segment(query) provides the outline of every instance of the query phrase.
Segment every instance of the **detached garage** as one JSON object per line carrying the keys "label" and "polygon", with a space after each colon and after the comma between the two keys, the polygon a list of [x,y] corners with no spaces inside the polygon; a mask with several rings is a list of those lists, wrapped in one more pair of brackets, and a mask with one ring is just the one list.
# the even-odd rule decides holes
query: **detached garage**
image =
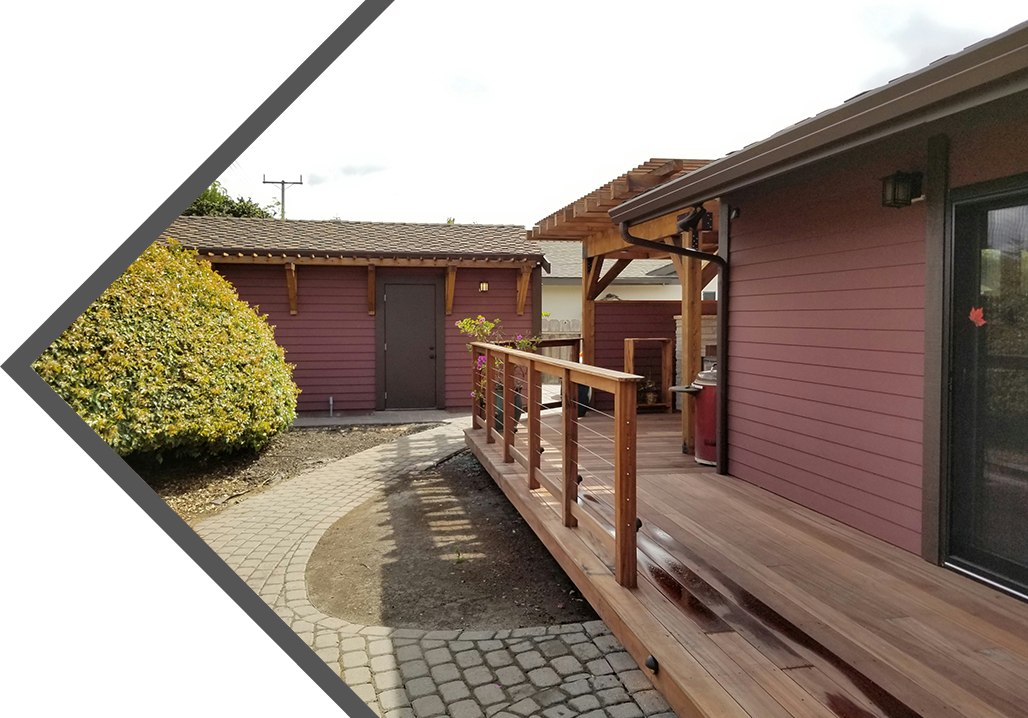
{"label": "detached garage", "polygon": [[504,225],[422,224],[261,219],[189,216],[178,218],[163,235],[195,250],[238,289],[240,297],[266,314],[294,369],[294,379],[302,391],[297,410],[307,413],[393,409],[438,408],[456,409],[469,408],[471,361],[464,338],[454,325],[458,319],[481,314],[490,319],[500,318],[506,334],[539,334],[541,329],[540,268],[546,262],[538,246],[527,240],[524,227]]}

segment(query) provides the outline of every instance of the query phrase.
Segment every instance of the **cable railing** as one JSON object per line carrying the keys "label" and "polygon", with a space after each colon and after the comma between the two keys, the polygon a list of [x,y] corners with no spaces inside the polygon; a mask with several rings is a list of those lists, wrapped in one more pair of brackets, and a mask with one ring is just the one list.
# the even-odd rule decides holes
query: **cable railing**
{"label": "cable railing", "polygon": [[[473,343],[473,386],[476,399],[472,416],[472,429],[484,429],[486,444],[500,444],[504,463],[519,463],[525,470],[529,490],[544,488],[559,504],[563,526],[584,529],[612,554],[615,578],[624,587],[636,587],[637,498],[636,494],[637,386],[640,376],[548,357],[495,344]],[[592,476],[609,471],[612,476],[614,519],[613,529],[578,499],[582,473]],[[546,443],[560,446],[561,462],[542,461],[544,437],[542,413],[550,408],[542,399],[544,373],[560,379],[560,421],[546,424]],[[596,411],[582,402],[580,386],[614,395],[613,415]],[[609,418],[613,424],[610,436],[579,421],[579,409]],[[582,428],[591,443],[592,448],[579,441]],[[585,460],[592,462],[593,472],[585,468]],[[525,412],[521,421],[515,416],[521,409]],[[611,450],[611,457],[601,455]]]}

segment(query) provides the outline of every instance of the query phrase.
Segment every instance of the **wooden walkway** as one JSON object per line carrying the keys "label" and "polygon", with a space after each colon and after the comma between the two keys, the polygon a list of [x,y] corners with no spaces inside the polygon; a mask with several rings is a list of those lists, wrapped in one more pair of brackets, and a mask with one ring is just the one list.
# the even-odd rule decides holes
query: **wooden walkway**
{"label": "wooden walkway", "polygon": [[[639,415],[638,444],[638,588],[625,589],[613,579],[612,538],[562,526],[560,502],[542,489],[528,491],[526,473],[519,463],[503,463],[501,444],[486,444],[484,429],[467,430],[466,442],[589,600],[641,665],[650,654],[659,660],[659,671],[650,677],[681,716],[895,718],[947,716],[969,718],[1028,717],[1028,605],[739,480],[714,474],[681,454],[680,415]],[[607,526],[613,523],[611,418],[592,413],[579,423],[580,505]],[[543,469],[556,473],[560,464],[560,410],[542,413]]]}

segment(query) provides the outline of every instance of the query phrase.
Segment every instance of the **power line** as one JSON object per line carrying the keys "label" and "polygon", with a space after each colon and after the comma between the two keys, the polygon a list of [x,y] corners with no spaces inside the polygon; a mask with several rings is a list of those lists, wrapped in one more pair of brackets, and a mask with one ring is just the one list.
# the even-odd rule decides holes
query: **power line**
{"label": "power line", "polygon": [[266,180],[266,176],[262,174],[262,180],[264,184],[276,184],[280,185],[281,191],[281,199],[280,203],[281,211],[281,219],[286,219],[285,208],[285,192],[286,186],[299,185],[303,185],[302,176],[300,176],[300,180],[296,182],[282,180],[276,181],[270,181]]}

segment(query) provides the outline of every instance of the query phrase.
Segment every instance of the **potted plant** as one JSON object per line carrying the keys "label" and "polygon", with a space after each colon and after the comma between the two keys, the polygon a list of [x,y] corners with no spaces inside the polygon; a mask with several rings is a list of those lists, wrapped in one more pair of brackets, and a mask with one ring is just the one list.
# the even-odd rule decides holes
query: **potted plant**
{"label": "potted plant", "polygon": [[[539,341],[539,337],[529,337],[519,334],[512,337],[505,337],[500,328],[501,319],[489,320],[480,315],[474,318],[467,318],[454,322],[461,332],[471,338],[473,342],[489,343],[503,345],[523,351],[535,352]],[[514,366],[514,422],[519,422],[524,410],[524,367]],[[496,430],[502,432],[504,409],[502,378],[495,381],[494,398],[494,421]],[[472,394],[479,407],[485,407],[485,356],[479,356],[477,369],[483,374]],[[496,358],[493,370],[502,373],[502,361]],[[469,343],[467,346],[470,352],[473,346]]]}

